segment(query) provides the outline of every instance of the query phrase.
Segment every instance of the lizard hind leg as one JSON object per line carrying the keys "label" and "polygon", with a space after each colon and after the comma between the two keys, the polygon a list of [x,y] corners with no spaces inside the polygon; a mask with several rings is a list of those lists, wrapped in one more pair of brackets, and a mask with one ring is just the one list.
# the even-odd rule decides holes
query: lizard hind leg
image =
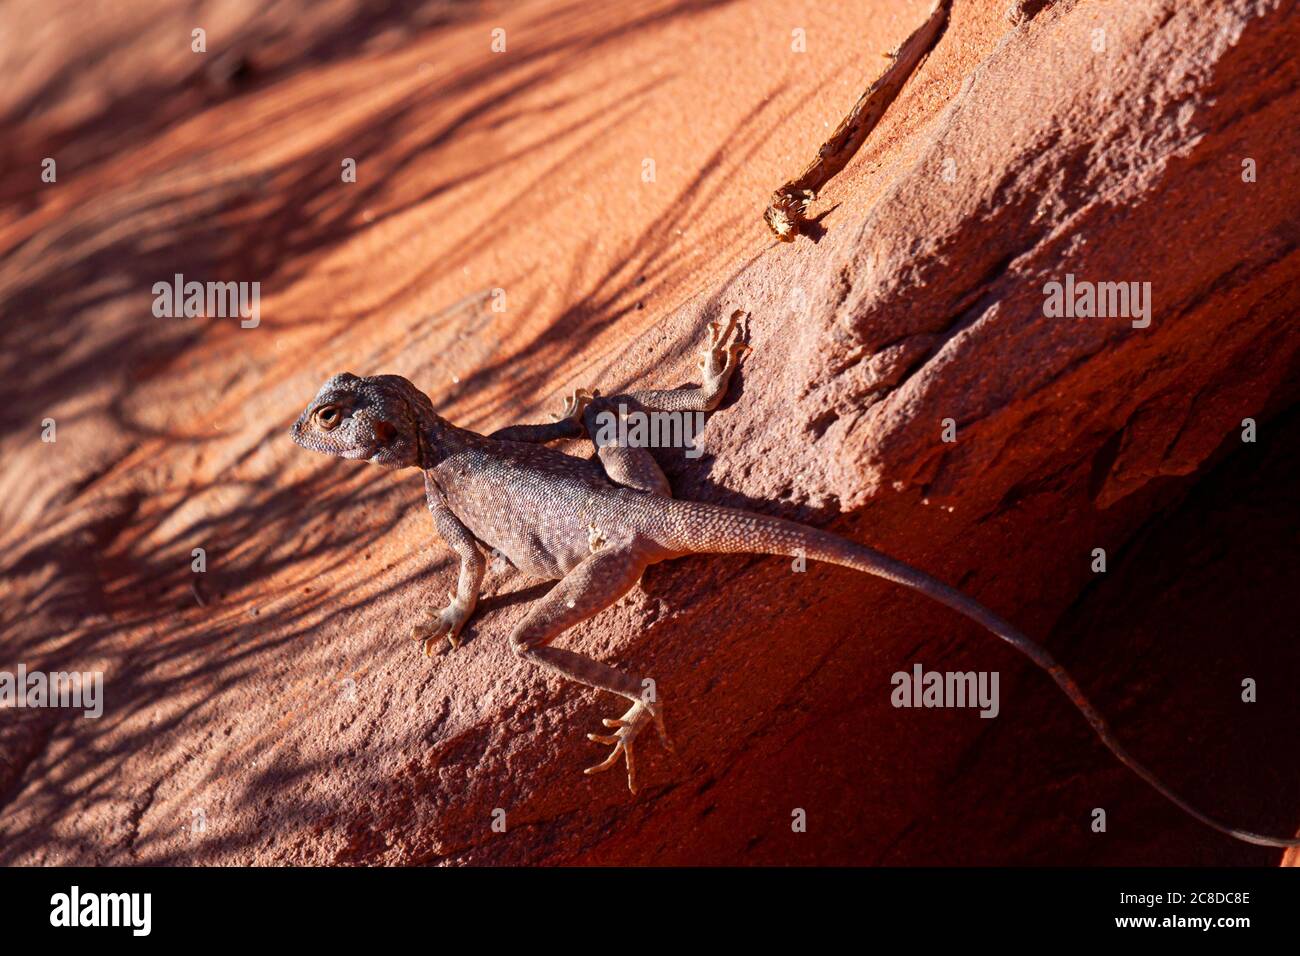
{"label": "lizard hind leg", "polygon": [[[592,395],[582,412],[585,430],[597,448],[597,454],[608,478],[619,485],[670,497],[673,493],[669,482],[649,449],[609,440],[610,436],[627,434],[623,427],[629,415],[648,416],[652,419],[664,417],[663,413],[685,417],[713,411],[721,401],[741,357],[748,351],[748,313],[737,309],[725,320],[715,320],[708,325],[708,340],[701,353],[701,384],[667,390],[644,390],[602,398]],[[693,446],[686,424],[682,422],[680,432],[668,432],[683,436],[688,448]]]}
{"label": "lizard hind leg", "polygon": [[[607,435],[621,433],[622,425],[629,414],[645,415],[646,411],[629,396],[613,396],[606,398],[597,398],[587,405],[585,427],[596,448],[597,456],[607,477],[616,484],[669,497],[673,496],[671,485],[649,449],[608,440]],[[629,400],[634,407],[629,409]]]}
{"label": "lizard hind leg", "polygon": [[635,794],[637,786],[633,744],[641,730],[653,722],[667,746],[669,741],[663,725],[662,704],[647,693],[641,682],[627,673],[567,649],[549,646],[550,642],[573,626],[609,607],[636,584],[649,561],[642,547],[631,543],[601,547],[571,570],[532,609],[511,635],[511,645],[517,655],[586,685],[614,693],[632,701],[632,707],[618,719],[605,719],[605,726],[614,730],[613,735],[589,735],[589,739],[615,747],[606,761],[588,770],[588,774],[612,768],[621,755],[627,764],[629,789]]}

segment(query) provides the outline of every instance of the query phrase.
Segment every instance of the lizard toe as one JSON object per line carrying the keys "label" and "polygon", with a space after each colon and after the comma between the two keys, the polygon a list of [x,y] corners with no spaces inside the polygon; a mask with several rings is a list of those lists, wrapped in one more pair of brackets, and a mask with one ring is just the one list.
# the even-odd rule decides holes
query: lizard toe
{"label": "lizard toe", "polygon": [[653,723],[666,747],[672,751],[663,723],[661,706],[654,708],[642,701],[636,701],[628,711],[619,718],[606,718],[602,720],[603,726],[615,730],[611,735],[587,734],[588,740],[613,748],[604,761],[585,770],[587,775],[603,772],[612,768],[622,756],[627,766],[629,790],[634,794],[638,791],[633,742],[646,724]]}

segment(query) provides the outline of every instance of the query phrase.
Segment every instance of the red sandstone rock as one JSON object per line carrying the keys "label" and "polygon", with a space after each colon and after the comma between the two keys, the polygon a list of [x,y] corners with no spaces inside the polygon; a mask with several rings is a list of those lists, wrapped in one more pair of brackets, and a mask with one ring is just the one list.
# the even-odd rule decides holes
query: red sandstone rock
{"label": "red sandstone rock", "polygon": [[[94,722],[38,711],[0,718],[0,863],[1277,863],[1280,853],[1237,845],[1189,821],[1112,761],[1046,680],[985,634],[914,594],[834,568],[795,575],[778,559],[698,558],[652,569],[634,597],[563,640],[657,677],[681,756],[675,763],[648,741],[639,799],[614,775],[582,777],[601,752],[584,739],[618,703],[521,667],[504,640],[535,586],[499,573],[462,650],[430,664],[405,637],[408,621],[453,579],[414,477],[305,455],[283,433],[322,379],[337,370],[407,374],[455,421],[483,429],[544,416],[566,387],[685,382],[705,319],[741,305],[753,312],[753,352],[696,461],[662,456],[678,493],[826,524],[948,579],[1051,645],[1077,671],[1127,742],[1198,803],[1246,827],[1279,832],[1296,826],[1296,661],[1286,567],[1286,461],[1293,461],[1297,290],[1297,12],[1285,2],[1060,2],[1012,27],[1003,0],[957,3],[946,33],[855,161],[818,198],[824,238],[778,247],[759,218],[772,189],[796,171],[929,7],[929,0],[812,5],[795,16],[779,0],[453,6],[443,19],[373,22],[343,1],[273,21],[249,3],[209,26],[206,60],[176,42],[194,26],[149,2],[111,38],[71,0],[43,15],[56,36],[0,96],[0,114],[20,131],[6,147],[0,225],[4,407],[0,443],[0,665],[106,671],[106,714]],[[893,710],[888,677],[913,664],[1002,672],[1003,715]],[[153,317],[149,288],[174,275],[261,282],[262,324]],[[1045,317],[1043,286],[1069,274],[1083,280],[1151,282],[1152,322]],[[20,62],[37,26],[3,30],[0,64]],[[1241,676],[1265,678],[1258,705],[1237,704]],[[504,314],[473,304],[490,287],[507,290]],[[1088,569],[1096,547],[1113,561],[1101,583]],[[43,157],[58,159],[58,184],[39,182]],[[1108,834],[1087,829],[1096,806],[1108,808]],[[1255,446],[1239,442],[1244,417],[1260,424]],[[57,420],[57,443],[38,441],[43,418]],[[206,548],[208,571],[190,572],[194,547]],[[340,182],[343,159],[357,160],[357,183]],[[791,833],[793,809],[807,811],[808,833]],[[490,51],[494,27],[506,28],[507,52]]]}

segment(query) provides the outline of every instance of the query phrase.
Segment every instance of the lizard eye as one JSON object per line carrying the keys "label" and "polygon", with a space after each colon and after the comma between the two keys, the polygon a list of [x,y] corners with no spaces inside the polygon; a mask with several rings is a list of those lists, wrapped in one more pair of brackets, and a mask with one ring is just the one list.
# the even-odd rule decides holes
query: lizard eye
{"label": "lizard eye", "polygon": [[328,405],[322,407],[316,412],[315,417],[318,424],[323,430],[331,430],[335,428],[341,420],[342,415],[339,406],[335,405]]}

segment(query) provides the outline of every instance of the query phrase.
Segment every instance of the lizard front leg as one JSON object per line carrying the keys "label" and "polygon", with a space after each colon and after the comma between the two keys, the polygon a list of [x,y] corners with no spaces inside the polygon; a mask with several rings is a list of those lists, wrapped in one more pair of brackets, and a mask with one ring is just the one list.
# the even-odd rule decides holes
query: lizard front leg
{"label": "lizard front leg", "polygon": [[586,408],[596,395],[584,389],[575,389],[566,397],[562,413],[552,416],[555,420],[549,423],[533,424],[518,424],[505,427],[491,433],[488,437],[496,440],[525,442],[539,444],[561,439],[574,439],[584,437],[583,417]]}
{"label": "lizard front leg", "polygon": [[648,562],[646,554],[636,545],[608,546],[593,553],[574,568],[539,601],[511,635],[511,646],[519,657],[544,666],[583,684],[615,693],[632,701],[632,706],[620,718],[604,720],[605,726],[614,730],[613,735],[588,735],[590,740],[614,746],[607,760],[587,770],[588,774],[610,769],[621,755],[626,760],[629,790],[637,792],[632,744],[642,729],[653,721],[665,745],[670,747],[663,722],[662,705],[632,676],[593,659],[565,649],[548,646],[551,641],[570,628],[611,605],[636,584]]}
{"label": "lizard front leg", "polygon": [[426,472],[425,477],[427,503],[440,535],[461,559],[456,592],[446,607],[438,609],[429,608],[424,613],[424,619],[410,630],[412,639],[423,641],[423,651],[426,656],[432,657],[440,641],[445,637],[451,648],[459,647],[459,633],[472,614],[476,606],[485,569],[485,561],[476,539],[470,531],[448,508],[440,491]]}

